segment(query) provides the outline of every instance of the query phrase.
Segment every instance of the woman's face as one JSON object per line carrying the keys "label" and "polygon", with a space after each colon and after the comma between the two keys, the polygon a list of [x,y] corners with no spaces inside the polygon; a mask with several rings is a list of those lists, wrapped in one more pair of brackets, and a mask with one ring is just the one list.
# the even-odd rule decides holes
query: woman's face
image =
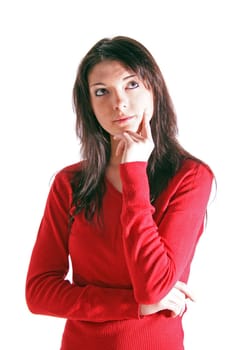
{"label": "woman's face", "polygon": [[139,131],[143,116],[146,110],[152,118],[153,110],[153,94],[151,89],[146,88],[142,80],[132,71],[126,68],[118,61],[110,61],[106,60],[95,65],[90,72],[88,78],[91,103],[93,111],[100,125],[111,135],[118,134],[128,130],[135,131],[135,132]]}

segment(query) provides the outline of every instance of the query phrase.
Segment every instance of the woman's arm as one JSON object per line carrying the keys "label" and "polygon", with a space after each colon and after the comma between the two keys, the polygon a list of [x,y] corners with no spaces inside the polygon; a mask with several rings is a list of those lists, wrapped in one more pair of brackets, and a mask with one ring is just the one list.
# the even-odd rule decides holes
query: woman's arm
{"label": "woman's arm", "polygon": [[68,262],[69,251],[68,246],[69,237],[68,216],[71,200],[71,191],[69,182],[66,175],[63,171],[56,176],[49,193],[44,213],[31,257],[26,280],[26,300],[29,308],[33,313],[49,315],[71,319],[95,322],[100,322],[112,320],[139,318],[139,307],[134,298],[133,291],[129,289],[101,288],[93,285],[89,285],[82,287],[70,283],[66,278],[69,267]]}
{"label": "woman's arm", "polygon": [[174,193],[169,197],[166,210],[161,218],[158,226],[153,217],[155,209],[150,203],[150,198],[148,181],[146,173],[147,162],[134,162],[121,164],[121,176],[123,188],[123,199],[121,219],[122,228],[123,228],[122,236],[127,264],[130,274],[134,290],[135,298],[140,304],[152,304],[160,302],[170,291],[181,277],[185,269],[191,262],[197,242],[200,236],[202,229],[208,201],[211,190],[213,176],[211,172],[205,165],[193,161],[181,171],[183,171]]}
{"label": "woman's arm", "polygon": [[139,133],[128,131],[114,136],[119,142],[115,153],[122,156],[120,169],[123,191],[123,199],[121,219],[123,245],[128,268],[133,286],[135,298],[140,304],[151,304],[158,303],[169,293],[191,262],[197,242],[201,233],[212,185],[213,175],[208,167],[198,162],[191,162],[189,167],[183,168],[182,176],[176,188],[169,188],[170,194],[167,199],[167,207],[158,225],[153,218],[155,209],[150,203],[150,192],[146,170],[147,166],[147,161],[154,146],[150,125],[149,115],[145,111]]}

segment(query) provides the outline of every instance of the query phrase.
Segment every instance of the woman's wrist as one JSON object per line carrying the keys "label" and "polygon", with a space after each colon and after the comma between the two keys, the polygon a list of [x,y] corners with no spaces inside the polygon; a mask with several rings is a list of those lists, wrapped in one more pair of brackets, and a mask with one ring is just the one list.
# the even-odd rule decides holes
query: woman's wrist
{"label": "woman's wrist", "polygon": [[139,308],[139,311],[141,316],[145,316],[153,314],[158,312],[161,311],[158,304],[148,304],[150,305],[141,304]]}

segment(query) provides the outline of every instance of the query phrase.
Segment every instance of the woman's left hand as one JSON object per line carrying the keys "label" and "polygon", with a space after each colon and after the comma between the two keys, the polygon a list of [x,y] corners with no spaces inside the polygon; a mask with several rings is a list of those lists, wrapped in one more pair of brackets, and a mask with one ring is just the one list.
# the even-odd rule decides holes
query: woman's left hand
{"label": "woman's left hand", "polygon": [[122,155],[121,163],[124,163],[138,161],[147,161],[154,147],[154,144],[151,132],[149,115],[145,111],[142,120],[140,131],[136,132],[130,131],[126,131],[121,134],[114,135],[114,139],[119,141],[118,145],[116,149],[116,156]]}
{"label": "woman's left hand", "polygon": [[195,298],[192,291],[190,289],[187,284],[181,281],[178,281],[168,294],[159,302],[155,304],[151,304],[147,305],[143,304],[140,305],[140,313],[143,317],[144,316],[150,315],[164,310],[168,310],[171,312],[171,316],[173,317],[182,316],[186,308],[187,300],[195,301]]}

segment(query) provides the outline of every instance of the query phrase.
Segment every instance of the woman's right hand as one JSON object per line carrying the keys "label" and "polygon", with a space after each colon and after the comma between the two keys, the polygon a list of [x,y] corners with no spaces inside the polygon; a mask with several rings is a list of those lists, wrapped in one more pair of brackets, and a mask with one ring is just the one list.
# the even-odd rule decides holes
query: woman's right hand
{"label": "woman's right hand", "polygon": [[168,294],[159,302],[155,304],[151,304],[147,305],[143,304],[140,305],[140,314],[143,316],[151,315],[163,310],[170,310],[171,312],[172,317],[182,316],[185,310],[186,306],[187,299],[192,300],[190,301],[195,301],[194,295],[193,294],[190,290],[188,286],[184,282],[178,281]]}

